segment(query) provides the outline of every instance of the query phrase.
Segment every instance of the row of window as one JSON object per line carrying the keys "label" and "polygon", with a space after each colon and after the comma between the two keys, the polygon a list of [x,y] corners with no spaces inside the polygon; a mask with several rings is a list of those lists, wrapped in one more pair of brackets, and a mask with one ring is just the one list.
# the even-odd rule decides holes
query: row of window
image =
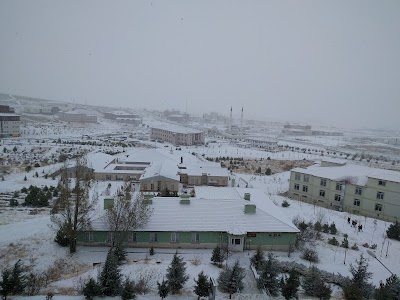
{"label": "row of window", "polygon": [[[326,186],[327,182],[327,179],[321,178],[320,181],[320,185],[322,186]],[[295,180],[301,181],[301,173],[295,173]],[[309,182],[309,175],[305,174],[303,174],[303,181],[305,182]],[[358,195],[361,195],[362,191],[362,188],[358,187],[356,187],[356,191],[354,192]],[[379,186],[386,186],[386,181],[382,180],[379,180],[378,183]],[[343,185],[341,183],[337,183],[336,186],[336,190],[342,190]]]}
{"label": "row of window", "polygon": [[[179,233],[175,232],[171,232],[170,239],[171,243],[178,243],[179,241]],[[149,242],[156,243],[159,241],[157,232],[152,232],[151,234],[150,232],[150,237]],[[132,231],[128,237],[128,241],[131,242],[137,242],[137,233]],[[192,233],[192,243],[200,243],[200,233]],[[86,242],[92,242],[93,240],[93,232],[87,232],[85,238]],[[113,240],[113,232],[108,232],[107,235],[107,242],[112,242]]]}
{"label": "row of window", "polygon": [[[384,198],[384,192],[377,191],[376,199],[383,200]],[[356,187],[355,194],[357,195],[361,195],[362,193],[362,189],[358,187]],[[325,190],[320,190],[319,192],[319,196],[321,197],[325,197]],[[308,192],[308,187],[307,185],[303,185],[302,190],[304,192]],[[296,190],[300,190],[300,185],[296,183],[294,185],[294,189]],[[335,195],[335,199],[336,201],[340,201],[341,200],[341,196],[339,195]],[[340,184],[340,189],[336,188],[336,190],[341,190],[341,186]],[[340,198],[340,200],[336,200],[336,198]]]}

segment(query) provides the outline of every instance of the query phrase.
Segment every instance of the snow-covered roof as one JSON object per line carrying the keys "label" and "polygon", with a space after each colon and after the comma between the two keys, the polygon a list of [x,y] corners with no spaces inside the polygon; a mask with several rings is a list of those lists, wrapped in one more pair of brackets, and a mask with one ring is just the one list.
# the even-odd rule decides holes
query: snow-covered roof
{"label": "snow-covered roof", "polygon": [[95,170],[93,171],[99,171],[104,170],[107,166],[109,164],[116,158],[111,155],[99,152],[97,153],[91,153],[87,155],[87,159],[88,163],[89,166]]}
{"label": "snow-covered roof", "polygon": [[190,176],[200,176],[205,173],[209,176],[213,176],[228,177],[229,175],[229,171],[225,168],[223,168],[219,166],[199,165],[190,165],[185,169],[180,170],[181,173],[186,174]]}
{"label": "snow-covered roof", "polygon": [[144,180],[159,176],[179,181],[178,168],[177,164],[173,161],[168,159],[168,160],[163,161],[159,161],[152,163],[147,169],[146,167],[145,173],[141,176],[140,180]]}
{"label": "snow-covered roof", "polygon": [[185,134],[196,133],[202,133],[202,131],[196,129],[180,126],[167,123],[163,123],[163,124],[152,125],[151,128],[152,128],[169,131],[172,132]]}
{"label": "snow-covered roof", "polygon": [[[242,199],[226,200],[216,200],[212,201],[204,199],[190,198],[190,204],[180,204],[180,197],[153,197],[151,206],[153,212],[149,222],[145,227],[138,229],[138,231],[147,231],[208,232],[227,232],[240,235],[250,232],[291,232],[296,233],[300,231],[292,224],[290,225],[277,218],[270,213],[257,208],[255,213],[244,213],[244,206],[250,202]],[[92,221],[92,228],[97,231],[108,230],[103,216]]]}
{"label": "snow-covered roof", "polygon": [[391,181],[400,183],[400,172],[388,170],[372,168],[363,166],[354,165],[350,165],[327,167],[312,166],[306,169],[298,168],[292,169],[293,172],[298,172],[311,175],[313,176],[325,178],[337,181],[347,181],[355,185],[365,186],[367,184],[368,178],[373,178]]}
{"label": "snow-covered roof", "polygon": [[128,151],[122,155],[118,156],[118,161],[121,162],[127,163],[132,162],[150,162],[163,161],[169,158],[167,156],[160,152],[156,149],[137,149]]}
{"label": "snow-covered roof", "polygon": [[13,113],[0,113],[0,116],[14,117],[19,116],[17,117],[21,116]]}
{"label": "snow-covered roof", "polygon": [[321,162],[325,162],[339,164],[344,165],[348,162],[346,160],[337,158],[326,157],[322,159],[321,158]]}
{"label": "snow-covered roof", "polygon": [[96,116],[96,113],[95,112],[83,109],[75,109],[75,110],[64,112],[59,112],[62,114],[79,115]]}

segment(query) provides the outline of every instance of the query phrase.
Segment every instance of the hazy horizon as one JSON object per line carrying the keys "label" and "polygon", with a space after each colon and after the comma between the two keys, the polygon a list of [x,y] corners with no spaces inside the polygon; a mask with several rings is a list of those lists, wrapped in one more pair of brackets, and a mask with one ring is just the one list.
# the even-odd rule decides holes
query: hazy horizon
{"label": "hazy horizon", "polygon": [[400,17],[400,1],[336,1],[332,2],[310,1],[116,1],[16,1],[2,0],[0,4],[0,35],[2,42],[0,49],[0,92],[91,105],[155,109],[161,110],[175,108],[195,115],[215,111],[227,116],[232,105],[234,117],[239,118],[242,105],[247,118],[327,125],[342,127],[400,129],[400,91]]}

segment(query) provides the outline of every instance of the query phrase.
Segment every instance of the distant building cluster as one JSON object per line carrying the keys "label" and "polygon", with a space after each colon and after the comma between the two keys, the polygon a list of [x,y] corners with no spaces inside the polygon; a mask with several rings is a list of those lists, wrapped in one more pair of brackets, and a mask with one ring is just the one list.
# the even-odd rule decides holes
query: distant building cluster
{"label": "distant building cluster", "polygon": [[188,121],[190,116],[186,113],[182,113],[178,110],[165,110],[164,113],[164,117],[165,117],[169,120],[176,122],[182,123]]}
{"label": "distant building cluster", "polygon": [[59,120],[66,122],[88,123],[97,123],[97,116],[95,115],[90,115],[86,110],[78,109],[66,112],[61,112],[58,114],[59,118]]}
{"label": "distant building cluster", "polygon": [[16,137],[20,136],[20,116],[14,113],[14,109],[9,107],[9,106],[4,105],[0,105],[0,136],[3,137]]}
{"label": "distant building cluster", "polygon": [[176,146],[183,145],[181,146],[186,146],[199,145],[204,144],[205,139],[204,132],[197,130],[185,127],[169,124],[161,126],[153,126],[151,129],[150,139],[168,142]]}
{"label": "distant building cluster", "polygon": [[328,131],[314,130],[312,129],[310,125],[296,125],[286,124],[283,129],[282,132],[283,134],[288,135],[309,136],[343,136],[343,132]]}
{"label": "distant building cluster", "polygon": [[122,111],[114,111],[112,112],[108,112],[104,113],[104,118],[117,121],[118,123],[135,124],[135,125],[142,124],[142,119],[138,114],[134,114]]}

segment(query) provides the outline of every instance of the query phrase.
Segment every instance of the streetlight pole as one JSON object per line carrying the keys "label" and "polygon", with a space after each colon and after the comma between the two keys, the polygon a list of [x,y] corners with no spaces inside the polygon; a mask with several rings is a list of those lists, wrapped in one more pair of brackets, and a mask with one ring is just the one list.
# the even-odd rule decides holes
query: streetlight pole
{"label": "streetlight pole", "polygon": [[374,258],[386,269],[392,274],[390,275],[394,275],[394,273],[387,268],[381,261],[377,258],[375,253],[368,249],[369,250],[366,250],[368,254]]}

